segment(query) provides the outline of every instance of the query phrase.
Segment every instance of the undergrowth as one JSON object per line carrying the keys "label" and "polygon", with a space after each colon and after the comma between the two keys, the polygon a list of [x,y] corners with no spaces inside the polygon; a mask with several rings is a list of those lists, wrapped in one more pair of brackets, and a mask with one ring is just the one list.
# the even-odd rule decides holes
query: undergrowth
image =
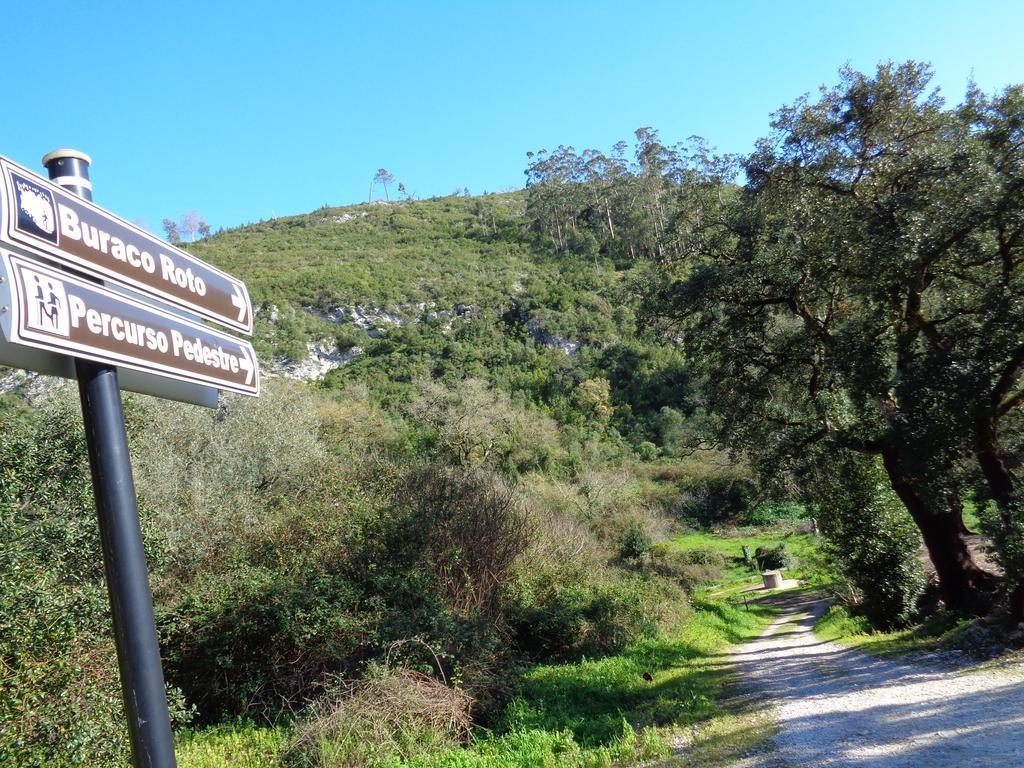
{"label": "undergrowth", "polygon": [[898,656],[921,651],[931,651],[947,645],[957,645],[956,636],[971,622],[970,618],[951,612],[936,613],[909,627],[887,632],[874,630],[866,617],[855,613],[845,606],[834,605],[818,621],[814,628],[815,635],[821,640],[838,642],[874,655],[886,657]]}
{"label": "undergrowth", "polygon": [[[522,688],[492,732],[477,730],[468,746],[450,746],[439,749],[423,733],[409,733],[396,741],[425,747],[417,754],[346,754],[346,762],[331,762],[337,746],[326,739],[300,764],[328,768],[345,765],[373,768],[535,768],[547,766],[586,768],[667,757],[671,735],[680,728],[729,716],[720,700],[729,689],[732,673],[727,663],[727,646],[751,638],[767,622],[774,610],[765,606],[699,602],[675,627],[658,636],[634,642],[618,654],[558,664],[537,665],[525,672]],[[189,733],[180,742],[178,757],[180,768],[266,768],[283,764],[269,752],[283,752],[292,735],[286,729],[260,729],[241,725]]]}

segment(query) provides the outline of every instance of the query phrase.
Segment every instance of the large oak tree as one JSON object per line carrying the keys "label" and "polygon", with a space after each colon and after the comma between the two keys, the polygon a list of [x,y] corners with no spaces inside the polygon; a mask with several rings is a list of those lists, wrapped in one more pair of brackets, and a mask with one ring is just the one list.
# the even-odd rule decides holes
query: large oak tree
{"label": "large oak tree", "polygon": [[[971,88],[963,105],[949,110],[937,92],[928,90],[930,70],[922,64],[882,65],[871,77],[845,68],[838,85],[777,112],[772,134],[736,166],[720,160],[705,167],[702,182],[688,187],[675,233],[686,254],[685,266],[672,265],[653,302],[658,312],[681,322],[681,340],[706,367],[712,409],[720,416],[719,435],[734,448],[754,456],[766,467],[781,470],[828,445],[880,455],[892,486],[920,529],[948,605],[978,608],[994,579],[976,564],[966,544],[961,502],[964,462],[976,462],[1001,513],[995,532],[1010,580],[1019,584],[1024,570],[1024,533],[1012,452],[1007,450],[1012,414],[1024,397],[1020,379],[1024,358],[1024,309],[1020,265],[1024,250],[1024,102],[1020,86],[990,98]],[[724,186],[731,168],[745,172],[742,188]],[[1024,613],[1024,590],[1015,590],[1015,611]]]}

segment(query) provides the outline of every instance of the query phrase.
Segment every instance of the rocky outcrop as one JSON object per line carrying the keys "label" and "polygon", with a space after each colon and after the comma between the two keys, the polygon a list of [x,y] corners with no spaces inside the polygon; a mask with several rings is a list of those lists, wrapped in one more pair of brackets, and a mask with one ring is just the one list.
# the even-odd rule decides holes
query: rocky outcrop
{"label": "rocky outcrop", "polygon": [[581,343],[567,338],[546,332],[538,320],[532,318],[527,320],[525,324],[528,331],[536,342],[545,346],[557,348],[571,356],[577,354],[581,346]]}
{"label": "rocky outcrop", "polygon": [[327,339],[314,343],[307,344],[308,355],[306,359],[297,361],[286,358],[276,358],[263,370],[267,376],[276,376],[305,381],[320,379],[330,371],[348,364],[357,358],[363,351],[361,347],[352,347],[344,351],[339,350],[333,340]]}
{"label": "rocky outcrop", "polygon": [[347,213],[323,219],[323,221],[339,224],[344,224],[355,219],[366,217],[369,214],[366,212],[359,213]]}
{"label": "rocky outcrop", "polygon": [[44,375],[19,369],[12,369],[2,368],[0,372],[0,395],[16,395],[28,402],[32,402],[46,398],[53,393],[63,380],[56,377]]}
{"label": "rocky outcrop", "polygon": [[[470,322],[482,318],[482,311],[479,306],[462,303],[453,304],[450,309],[438,309],[433,301],[385,308],[367,305],[338,306],[328,311],[306,305],[303,310],[333,324],[349,323],[365,332],[370,339],[387,335],[389,329],[400,327],[406,323],[435,323],[445,333],[449,332],[457,321]],[[265,367],[266,375],[309,381],[321,378],[330,371],[350,363],[362,353],[362,348],[357,346],[341,352],[330,338],[307,345],[308,357],[303,360],[277,358]],[[578,353],[582,343],[544,330],[541,322],[522,313],[520,320],[537,343],[558,349],[570,356]],[[277,306],[269,305],[259,309],[272,324],[279,318],[281,312]]]}

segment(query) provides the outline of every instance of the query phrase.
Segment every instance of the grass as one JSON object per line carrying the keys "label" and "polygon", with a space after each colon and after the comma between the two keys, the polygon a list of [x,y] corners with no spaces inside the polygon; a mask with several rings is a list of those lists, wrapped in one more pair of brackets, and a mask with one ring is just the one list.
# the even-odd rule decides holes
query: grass
{"label": "grass", "polygon": [[814,628],[815,635],[821,640],[837,642],[880,657],[895,657],[914,652],[935,650],[950,641],[970,622],[968,618],[949,613],[941,613],[930,616],[921,623],[908,628],[889,632],[881,632],[873,629],[864,617],[854,615],[845,606],[833,606],[818,621]]}
{"label": "grass", "polygon": [[963,521],[967,528],[972,531],[977,531],[981,530],[981,522],[978,513],[978,504],[972,498],[965,498],[963,501]]}
{"label": "grass", "polygon": [[659,768],[720,768],[733,765],[755,753],[761,752],[779,729],[769,709],[761,702],[734,713],[726,713],[702,725],[687,730],[677,744],[676,753],[672,758],[660,764]]}
{"label": "grass", "polygon": [[279,756],[287,744],[290,734],[286,728],[261,728],[248,723],[238,723],[217,726],[197,731],[185,731],[176,735],[176,755],[179,768],[275,768],[280,765]]}
{"label": "grass", "polygon": [[[682,736],[690,744],[699,744],[707,757],[727,743],[746,744],[752,737],[749,716],[733,713],[722,702],[731,690],[733,671],[726,662],[728,646],[754,637],[776,612],[769,606],[698,602],[672,631],[635,643],[620,653],[602,658],[533,667],[526,672],[521,695],[510,704],[502,722],[492,733],[481,732],[468,748],[450,748],[402,761],[396,757],[376,761],[378,768],[588,768],[670,757],[672,742]],[[288,742],[287,731],[239,725],[183,734],[179,743],[179,768],[271,768]]]}

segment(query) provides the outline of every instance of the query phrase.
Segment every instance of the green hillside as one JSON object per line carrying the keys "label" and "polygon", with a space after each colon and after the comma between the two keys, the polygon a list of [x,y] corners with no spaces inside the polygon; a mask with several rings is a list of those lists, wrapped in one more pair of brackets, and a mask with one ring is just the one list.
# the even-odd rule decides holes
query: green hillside
{"label": "green hillside", "polygon": [[[520,310],[539,320],[545,330],[554,335],[578,334],[581,340],[599,346],[618,339],[620,332],[633,333],[632,316],[621,307],[623,276],[608,260],[560,258],[529,232],[525,193],[519,192],[472,198],[458,197],[321,209],[313,213],[252,225],[220,234],[193,245],[196,254],[245,277],[255,303],[263,309],[258,314],[263,338],[274,352],[288,352],[287,343],[297,339],[269,327],[269,306],[304,307],[328,313],[337,308],[364,305],[394,312],[414,322],[443,311],[448,317],[459,304],[485,311],[489,318]],[[306,329],[305,341],[333,326],[310,324]],[[361,339],[341,327],[342,343]]]}
{"label": "green hillside", "polygon": [[194,244],[191,250],[235,273],[244,274],[255,303],[293,302],[328,309],[341,304],[411,305],[421,302],[451,303],[488,301],[496,304],[509,295],[515,282],[542,272],[533,258],[528,244],[524,239],[526,195],[521,192],[472,198],[452,197],[423,201],[385,202],[338,208],[322,208],[310,214],[281,218],[228,231]]}
{"label": "green hillside", "polygon": [[[678,410],[692,410],[682,356],[638,334],[636,315],[639,300],[630,283],[639,269],[603,258],[565,255],[531,231],[525,192],[471,198],[457,197],[322,209],[310,214],[261,223],[218,234],[193,245],[194,253],[244,278],[257,307],[256,343],[265,363],[306,357],[308,344],[325,342],[343,352],[355,347],[361,352],[352,364],[327,376],[328,388],[364,381],[379,398],[408,398],[412,381],[432,379],[448,382],[476,376],[555,417],[562,424],[603,428],[608,422],[637,446],[645,442],[663,443],[664,432],[679,427]],[[352,321],[357,308],[375,329],[369,333]]]}

